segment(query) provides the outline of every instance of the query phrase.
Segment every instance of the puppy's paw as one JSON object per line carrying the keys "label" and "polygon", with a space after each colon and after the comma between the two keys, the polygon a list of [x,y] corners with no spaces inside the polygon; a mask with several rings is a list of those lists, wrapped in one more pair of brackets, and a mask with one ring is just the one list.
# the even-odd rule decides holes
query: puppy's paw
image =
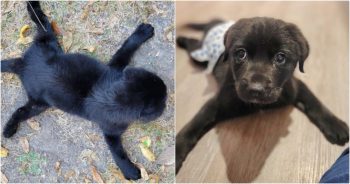
{"label": "puppy's paw", "polygon": [[18,124],[8,124],[10,123],[6,124],[3,131],[3,135],[5,138],[9,138],[11,137],[17,132]]}
{"label": "puppy's paw", "polygon": [[321,130],[329,142],[333,144],[342,145],[346,144],[349,140],[349,130],[348,125],[344,122],[336,118],[332,118],[333,120],[323,124],[325,126],[321,128]]}
{"label": "puppy's paw", "polygon": [[150,38],[154,35],[154,29],[152,25],[150,24],[143,23],[139,25],[135,31],[135,34],[139,36],[144,41],[148,40]]}
{"label": "puppy's paw", "polygon": [[179,134],[179,135],[176,136],[176,174],[181,169],[182,165],[191,149],[193,148],[194,144],[188,139],[187,139],[183,136]]}
{"label": "puppy's paw", "polygon": [[139,169],[139,168],[134,165],[130,166],[129,168],[125,169],[123,173],[124,173],[124,177],[129,180],[137,180],[141,178],[141,173]]}

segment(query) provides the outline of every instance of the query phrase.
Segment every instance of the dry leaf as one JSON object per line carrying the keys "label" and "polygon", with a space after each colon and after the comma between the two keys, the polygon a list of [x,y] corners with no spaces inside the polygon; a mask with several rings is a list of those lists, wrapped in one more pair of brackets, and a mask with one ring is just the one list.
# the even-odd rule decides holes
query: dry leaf
{"label": "dry leaf", "polygon": [[164,33],[165,37],[169,42],[173,42],[173,33],[174,27],[172,26],[170,26],[166,28]]}
{"label": "dry leaf", "polygon": [[57,172],[60,176],[61,170],[60,164],[61,166],[61,164],[58,160],[55,164],[54,169],[55,167],[56,174]]}
{"label": "dry leaf", "polygon": [[151,150],[142,144],[139,144],[139,146],[141,150],[142,153],[146,159],[152,162],[155,161],[155,156]]}
{"label": "dry leaf", "polygon": [[142,179],[146,180],[145,181],[149,180],[149,176],[146,170],[142,165],[138,165],[140,169]]}
{"label": "dry leaf", "polygon": [[33,38],[29,36],[28,37],[20,38],[17,40],[16,44],[19,44],[26,45],[32,42],[33,40]]}
{"label": "dry leaf", "polygon": [[21,51],[17,50],[15,51],[13,51],[8,54],[8,57],[19,57],[21,55]]}
{"label": "dry leaf", "polygon": [[26,37],[25,34],[30,28],[30,26],[28,25],[24,25],[20,30],[19,37],[22,38]]}
{"label": "dry leaf", "polygon": [[47,17],[51,18],[52,17],[51,14],[52,12],[49,10],[44,10],[44,13]]}
{"label": "dry leaf", "polygon": [[86,134],[91,141],[93,142],[97,142],[101,140],[102,139],[100,135],[95,134],[91,133],[87,133],[89,134]]}
{"label": "dry leaf", "polygon": [[95,161],[99,161],[99,159],[96,154],[96,153],[89,149],[86,149],[82,151],[79,157],[81,160],[85,160],[89,163],[91,164],[93,160]]}
{"label": "dry leaf", "polygon": [[150,177],[149,182],[152,183],[159,183],[159,176],[154,174],[150,174],[152,175],[149,175],[149,179]]}
{"label": "dry leaf", "polygon": [[63,36],[62,43],[63,41],[63,47],[65,52],[69,52],[68,51],[72,45],[73,41],[73,36],[72,32],[66,32]]}
{"label": "dry leaf", "polygon": [[86,50],[90,52],[91,53],[95,51],[95,47],[93,46],[86,46],[88,47],[84,47],[83,50]]}
{"label": "dry leaf", "polygon": [[155,11],[157,15],[159,15],[163,17],[166,15],[166,12],[162,10],[161,10],[154,4],[152,7],[154,11]]}
{"label": "dry leaf", "polygon": [[59,27],[58,26],[58,25],[56,21],[52,21],[51,24],[51,26],[53,30],[56,35],[62,35],[62,33]]}
{"label": "dry leaf", "polygon": [[2,77],[6,80],[10,80],[14,78],[16,76],[12,73],[5,73],[1,75],[3,76]]}
{"label": "dry leaf", "polygon": [[84,178],[84,183],[91,183],[91,180],[87,179],[89,178]]}
{"label": "dry leaf", "polygon": [[33,41],[33,38],[29,36],[27,37],[26,38],[25,34],[30,28],[30,26],[29,25],[25,25],[20,29],[19,38],[17,41],[17,44],[21,44],[25,45]]}
{"label": "dry leaf", "polygon": [[14,10],[15,6],[16,3],[17,5],[17,2],[15,1],[4,1],[2,2],[7,4],[4,4],[4,8],[5,6],[6,8],[3,13],[4,14],[5,14]]}
{"label": "dry leaf", "polygon": [[29,119],[27,122],[31,129],[38,131],[41,129],[40,126],[39,122],[37,122],[37,121],[33,119]]}
{"label": "dry leaf", "polygon": [[165,170],[165,166],[163,165],[161,165],[160,170],[162,172],[166,171]]}
{"label": "dry leaf", "polygon": [[151,140],[149,136],[144,136],[146,137],[142,137],[140,140],[142,144],[143,144],[148,148],[149,148],[151,144]]}
{"label": "dry leaf", "polygon": [[93,1],[89,1],[84,7],[83,14],[82,12],[81,19],[84,20],[87,18],[89,10],[90,10],[90,6],[95,2]]}
{"label": "dry leaf", "polygon": [[19,140],[23,150],[24,150],[25,153],[28,153],[29,151],[29,143],[26,137],[20,137]]}
{"label": "dry leaf", "polygon": [[9,156],[8,155],[8,151],[9,153],[8,149],[5,148],[1,146],[0,155],[1,158]]}
{"label": "dry leaf", "polygon": [[117,180],[116,179],[118,179],[118,181],[125,183],[130,183],[129,180],[126,179],[119,169],[116,168],[115,164],[109,164],[107,167],[108,172],[112,175],[111,176],[106,183],[116,183]]}
{"label": "dry leaf", "polygon": [[74,170],[69,170],[69,172],[68,170],[64,176],[65,181],[68,181],[70,178],[75,177],[76,173]]}
{"label": "dry leaf", "polygon": [[168,41],[172,42],[173,40],[173,33],[171,31],[167,33],[166,37]]}
{"label": "dry leaf", "polygon": [[104,182],[100,174],[97,170],[95,166],[91,166],[91,170],[93,178],[94,181],[98,183],[104,183]]}
{"label": "dry leaf", "polygon": [[81,19],[84,20],[87,18],[88,12],[88,8],[85,8],[81,16]]}
{"label": "dry leaf", "polygon": [[175,145],[171,146],[167,148],[157,157],[157,161],[156,162],[157,164],[166,165],[170,165],[174,163],[175,163]]}
{"label": "dry leaf", "polygon": [[57,113],[57,115],[61,115],[60,116],[64,114],[64,112],[63,111],[58,109],[51,110],[52,113]]}
{"label": "dry leaf", "polygon": [[0,179],[1,179],[0,183],[6,184],[7,182],[8,184],[8,179],[7,178],[2,172],[1,170],[0,172],[0,176],[1,174]]}
{"label": "dry leaf", "polygon": [[96,29],[90,29],[85,32],[101,35],[102,33],[103,35],[104,30],[103,32],[103,29],[99,28],[94,28]]}

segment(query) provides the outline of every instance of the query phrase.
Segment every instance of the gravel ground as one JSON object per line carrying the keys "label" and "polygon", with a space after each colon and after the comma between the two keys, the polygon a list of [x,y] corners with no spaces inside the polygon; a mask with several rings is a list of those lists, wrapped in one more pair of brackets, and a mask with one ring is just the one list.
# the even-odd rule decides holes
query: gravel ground
{"label": "gravel ground", "polygon": [[[167,103],[167,109],[159,119],[149,124],[133,124],[123,136],[124,147],[133,162],[140,164],[147,172],[149,176],[141,179],[136,182],[161,182],[172,183],[175,179],[174,164],[167,165],[158,160],[159,155],[170,146],[174,146],[174,82],[173,78],[174,72],[174,2],[42,2],[42,7],[51,20],[55,20],[63,35],[64,44],[68,45],[70,53],[77,52],[84,53],[100,59],[105,63],[141,22],[151,23],[155,28],[155,36],[142,46],[133,59],[132,65],[143,67],[158,74],[165,82],[168,88],[169,97]],[[66,113],[56,109],[51,109],[21,124],[17,133],[10,140],[2,137],[1,144],[10,153],[1,159],[1,171],[10,182],[92,182],[96,181],[93,176],[92,167],[96,167],[97,171],[105,182],[127,182],[121,175],[119,169],[115,166],[110,153],[96,124]],[[21,27],[27,24],[31,27],[26,36],[34,36],[34,24],[30,19],[26,11],[26,6],[24,2],[1,2],[1,57],[6,58],[18,56],[29,46],[16,44]],[[27,98],[18,78],[11,74],[1,74],[1,128],[16,109],[25,104]],[[148,161],[139,149],[140,139],[146,136],[152,139],[150,149],[156,157],[156,162]],[[23,142],[27,138],[29,145],[29,151],[27,154]],[[165,160],[175,157],[174,152],[170,151]],[[40,123],[40,128],[30,127],[30,123]],[[94,52],[90,52],[83,48],[95,48]]]}

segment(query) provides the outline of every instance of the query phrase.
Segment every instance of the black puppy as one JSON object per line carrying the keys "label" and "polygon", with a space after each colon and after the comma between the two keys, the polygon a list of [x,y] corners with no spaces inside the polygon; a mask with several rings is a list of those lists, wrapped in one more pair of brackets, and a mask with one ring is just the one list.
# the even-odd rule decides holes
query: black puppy
{"label": "black puppy", "polygon": [[124,150],[121,143],[121,135],[133,121],[140,120],[147,122],[153,120],[161,115],[165,107],[166,95],[166,86],[158,76],[141,68],[126,67],[135,51],[147,40],[154,35],[154,28],[148,24],[141,24],[116,53],[107,66],[94,59],[81,54],[64,54],[57,40],[46,15],[42,11],[38,1],[27,2],[27,8],[30,16],[37,26],[37,34],[33,43],[21,58],[10,59],[1,61],[1,72],[12,72],[18,75],[28,95],[28,103],[16,110],[4,127],[3,136],[8,138],[14,135],[20,123],[43,112],[50,107],[55,107],[67,112],[98,123],[104,134],[105,139],[116,163],[127,179],[140,179],[140,171],[129,159]]}
{"label": "black puppy", "polygon": [[[180,169],[187,155],[193,148],[201,137],[218,123],[225,120],[239,117],[251,114],[260,110],[282,107],[282,106],[293,105],[305,114],[322,132],[329,142],[333,144],[343,145],[348,142],[349,132],[347,124],[331,113],[314,95],[303,82],[293,76],[293,73],[298,63],[301,72],[303,72],[303,64],[309,53],[309,47],[306,40],[296,25],[276,19],[271,18],[255,17],[257,18],[240,19],[226,31],[224,39],[224,50],[213,73],[220,86],[218,94],[207,102],[195,116],[178,134],[176,138],[176,172]],[[202,46],[202,41],[190,38],[178,37],[177,41],[178,45],[186,50],[190,54]],[[189,27],[197,30],[201,30],[206,33],[212,28],[224,22],[216,20],[206,24],[189,24]],[[191,57],[192,61],[197,62],[195,58]],[[203,65],[203,62],[198,63]]]}

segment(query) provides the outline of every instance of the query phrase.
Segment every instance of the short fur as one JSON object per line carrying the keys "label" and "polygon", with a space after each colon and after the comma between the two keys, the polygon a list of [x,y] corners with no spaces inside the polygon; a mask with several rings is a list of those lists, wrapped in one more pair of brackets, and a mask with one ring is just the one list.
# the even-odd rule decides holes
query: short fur
{"label": "short fur", "polygon": [[[96,60],[81,54],[64,54],[47,18],[41,9],[38,1],[27,2],[27,9],[32,20],[36,23],[38,31],[34,41],[21,58],[8,59],[1,61],[1,72],[12,72],[18,75],[28,95],[28,102],[14,112],[4,128],[3,134],[7,139],[15,134],[20,123],[43,112],[50,107],[55,107],[67,112],[98,123],[103,132],[106,141],[111,151],[115,161],[127,179],[137,179],[141,178],[139,169],[130,161],[121,144],[121,135],[133,121],[140,120],[148,122],[160,116],[165,108],[166,95],[166,87],[163,81],[156,75],[141,68],[127,67],[134,52],[146,41],[154,35],[154,28],[148,24],[141,24],[114,55],[107,66]],[[40,23],[35,15],[39,17]]]}
{"label": "short fur", "polygon": [[[225,39],[225,52],[222,54],[214,71],[214,75],[220,87],[219,91],[216,96],[209,100],[186,126],[177,134],[176,141],[176,171],[179,171],[187,155],[193,148],[201,137],[218,123],[222,121],[247,115],[266,109],[277,108],[289,105],[293,105],[305,114],[321,131],[330,143],[334,144],[343,145],[349,140],[349,134],[348,125],[333,114],[319,101],[303,82],[293,76],[293,73],[298,63],[301,72],[303,72],[303,64],[309,53],[309,46],[306,40],[296,25],[276,19],[263,17],[257,17],[253,18],[240,19],[226,32]],[[201,46],[201,41],[192,38],[178,37],[177,42],[180,47],[185,49],[189,53]],[[282,52],[285,56],[283,62],[277,62],[277,55]],[[240,50],[244,49],[245,57],[240,57]],[[202,26],[204,32],[208,26]],[[210,26],[211,22],[206,25]]]}

